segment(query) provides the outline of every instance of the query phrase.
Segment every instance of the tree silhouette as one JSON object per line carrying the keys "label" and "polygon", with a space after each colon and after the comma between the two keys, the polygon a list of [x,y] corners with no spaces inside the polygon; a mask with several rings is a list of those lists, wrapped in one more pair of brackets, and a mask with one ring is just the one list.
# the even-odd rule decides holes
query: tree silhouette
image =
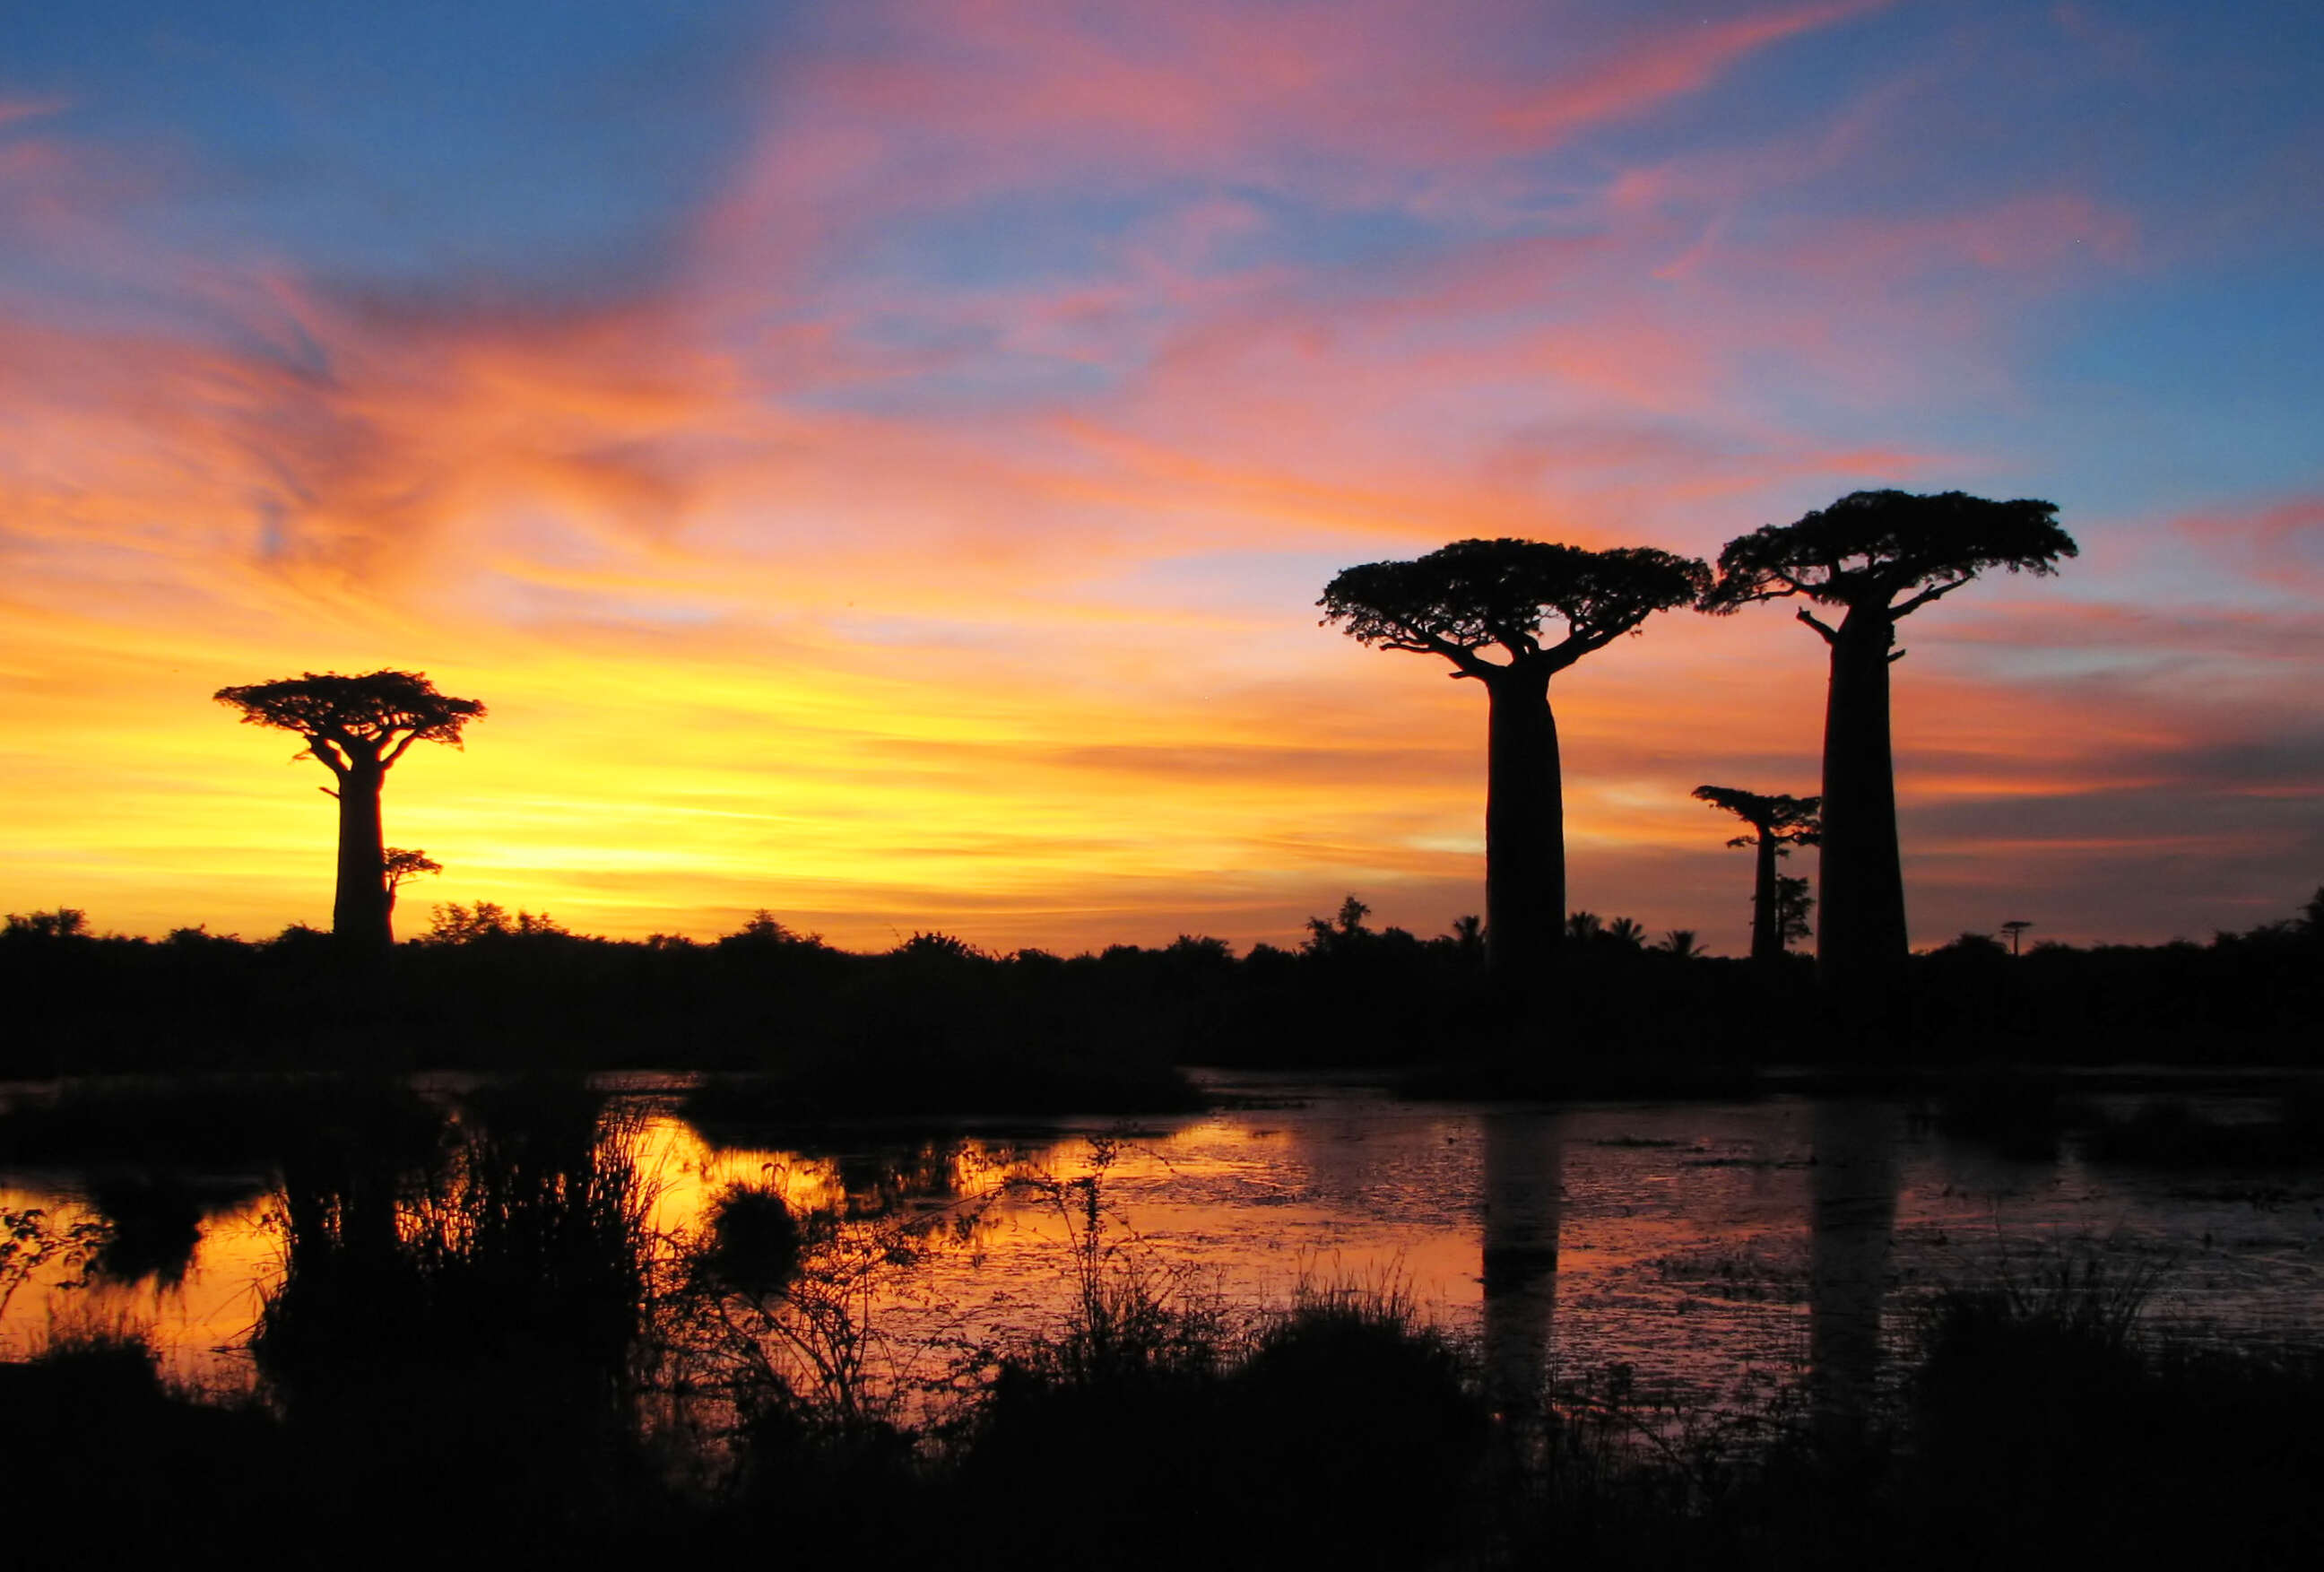
{"label": "tree silhouette", "polygon": [[2035,925],[2029,920],[2010,920],[2001,924],[2001,930],[2007,934],[2011,956],[2015,957],[2020,953],[2020,947],[2023,932]]}
{"label": "tree silhouette", "polygon": [[1699,937],[1695,929],[1674,929],[1665,931],[1663,939],[1654,948],[1679,960],[1690,960],[1702,955],[1698,943]]}
{"label": "tree silhouette", "polygon": [[[1415,560],[1378,562],[1348,568],[1330,581],[1320,602],[1326,618],[1364,644],[1442,657],[1453,664],[1453,678],[1478,680],[1489,696],[1486,941],[1489,965],[1497,971],[1536,962],[1554,951],[1563,921],[1565,892],[1561,761],[1548,686],[1554,675],[1637,628],[1651,614],[1686,604],[1706,591],[1711,578],[1704,563],[1649,548],[1592,550],[1563,544],[1505,539],[1456,541]],[[1564,624],[1563,637],[1547,640],[1542,624],[1553,616]]]}
{"label": "tree silhouette", "polygon": [[1820,980],[1839,994],[1870,997],[1899,980],[1908,946],[1896,828],[1890,737],[1888,666],[1905,652],[1894,647],[1897,621],[1997,568],[2046,576],[2078,548],[2054,521],[2054,504],[2028,498],[1999,503],[1953,492],[1930,495],[1885,490],[1853,493],[1790,524],[1766,526],[1729,542],[1720,554],[1719,581],[1702,600],[1702,610],[1723,615],[1757,602],[1797,596],[1840,612],[1837,625],[1803,607],[1796,615],[1829,646],[1830,677],[1822,764]]}
{"label": "tree silhouette", "polygon": [[1483,920],[1480,915],[1471,913],[1456,916],[1450,927],[1450,936],[1459,954],[1472,960],[1481,957],[1484,952]]}
{"label": "tree silhouette", "polygon": [[243,722],[292,732],[308,744],[300,756],[311,756],[327,767],[337,780],[337,789],[323,788],[339,802],[339,837],[333,931],[342,943],[364,951],[383,951],[392,945],[390,870],[382,828],[380,796],[386,774],[413,743],[423,740],[460,745],[464,726],[486,715],[483,702],[442,695],[422,673],[382,670],[353,676],[326,672],[219,689],[214,698],[242,712]]}
{"label": "tree silhouette", "polygon": [[1729,847],[1754,847],[1757,853],[1753,902],[1751,959],[1763,967],[1778,963],[1785,951],[1775,907],[1777,858],[1787,855],[1790,846],[1816,845],[1820,833],[1821,798],[1759,794],[1734,788],[1703,784],[1691,793],[1695,799],[1735,814],[1752,827],[1753,834],[1729,839]]}
{"label": "tree silhouette", "polygon": [[423,850],[387,847],[383,850],[383,869],[388,911],[392,919],[401,884],[422,874],[440,875],[443,865],[426,855]]}

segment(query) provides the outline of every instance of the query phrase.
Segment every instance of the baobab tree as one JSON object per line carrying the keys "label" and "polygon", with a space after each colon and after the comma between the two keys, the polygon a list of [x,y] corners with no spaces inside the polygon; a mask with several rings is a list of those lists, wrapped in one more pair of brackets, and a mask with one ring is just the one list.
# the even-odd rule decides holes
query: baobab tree
{"label": "baobab tree", "polygon": [[[1690,603],[1706,591],[1711,578],[1706,564],[1647,547],[1592,550],[1565,544],[1504,539],[1460,541],[1414,560],[1378,562],[1348,568],[1330,581],[1320,602],[1326,617],[1363,644],[1440,657],[1452,662],[1453,679],[1479,680],[1489,698],[1489,778],[1486,816],[1486,941],[1488,966],[1499,973],[1536,963],[1553,952],[1563,924],[1566,892],[1560,748],[1549,690],[1553,676],[1640,626],[1650,615]],[[1543,626],[1552,617],[1564,624],[1563,636],[1548,636]]]}
{"label": "baobab tree", "polygon": [[294,733],[308,744],[299,755],[316,758],[336,776],[337,788],[321,788],[338,800],[339,836],[333,930],[342,943],[364,951],[383,951],[392,945],[388,855],[383,843],[380,798],[386,773],[416,741],[460,744],[464,726],[486,715],[483,702],[442,695],[422,673],[383,670],[352,676],[328,672],[219,689],[214,698],[242,712],[243,722]]}
{"label": "baobab tree", "polygon": [[1705,785],[1695,788],[1692,797],[1737,815],[1751,827],[1753,834],[1730,838],[1729,847],[1753,847],[1757,853],[1754,887],[1751,959],[1763,967],[1775,966],[1784,954],[1784,938],[1776,910],[1777,859],[1787,855],[1791,846],[1817,845],[1821,799],[1759,794],[1736,788]]}
{"label": "baobab tree", "polygon": [[1908,945],[1896,823],[1891,749],[1888,666],[1905,653],[1895,646],[1898,622],[1994,569],[2046,576],[2078,548],[2054,521],[2055,505],[2040,500],[1991,501],[1953,492],[1930,495],[1884,490],[1853,493],[1787,525],[1769,525],[1729,542],[1720,554],[1719,579],[1701,602],[1703,610],[1723,615],[1760,601],[1796,597],[1838,611],[1836,624],[1803,606],[1796,615],[1829,646],[1830,677],[1822,761],[1819,980],[1837,994],[1869,998],[1899,978]]}
{"label": "baobab tree", "polygon": [[392,920],[401,884],[422,874],[440,875],[443,866],[419,849],[385,847],[383,859],[383,871],[388,912]]}

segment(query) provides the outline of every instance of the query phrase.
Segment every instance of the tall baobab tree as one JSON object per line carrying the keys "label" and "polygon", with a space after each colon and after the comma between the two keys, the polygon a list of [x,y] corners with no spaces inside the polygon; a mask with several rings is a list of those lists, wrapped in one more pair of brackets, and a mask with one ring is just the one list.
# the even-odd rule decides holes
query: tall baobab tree
{"label": "tall baobab tree", "polygon": [[1796,615],[1829,646],[1830,677],[1822,763],[1819,969],[1821,982],[1840,994],[1869,998],[1899,978],[1908,943],[1896,825],[1891,748],[1888,666],[1905,653],[1895,646],[1898,622],[1994,569],[2047,576],[2078,547],[2054,521],[2055,505],[2039,500],[1990,501],[1955,492],[1927,495],[1883,489],[1853,493],[1788,525],[1769,525],[1729,542],[1720,554],[1719,579],[1701,602],[1703,610],[1723,615],[1757,602],[1797,597],[1839,613],[1836,624],[1803,606]]}
{"label": "tall baobab tree", "polygon": [[382,670],[357,675],[307,672],[297,678],[219,689],[216,700],[241,711],[243,722],[292,732],[308,744],[300,754],[323,763],[337,779],[337,789],[322,788],[338,800],[339,836],[333,930],[343,943],[363,951],[383,951],[392,944],[388,859],[383,834],[380,796],[387,772],[416,741],[460,744],[464,726],[487,714],[483,702],[442,695],[422,673]]}
{"label": "tall baobab tree", "polygon": [[1787,855],[1790,846],[1816,845],[1820,832],[1821,798],[1759,794],[1736,788],[1705,785],[1695,788],[1692,797],[1737,815],[1751,827],[1752,834],[1731,838],[1729,846],[1756,849],[1751,957],[1761,967],[1772,966],[1780,962],[1785,949],[1776,908],[1777,858]]}
{"label": "tall baobab tree", "polygon": [[[1326,626],[1336,624],[1363,644],[1445,658],[1454,678],[1479,680],[1489,698],[1489,779],[1486,817],[1486,944],[1489,966],[1499,974],[1540,961],[1553,952],[1563,924],[1566,892],[1560,749],[1549,690],[1552,677],[1638,627],[1650,615],[1687,604],[1705,592],[1711,579],[1705,563],[1646,547],[1595,550],[1563,544],[1500,538],[1457,541],[1414,560],[1377,562],[1349,568],[1332,579],[1320,601]],[[1543,624],[1553,617],[1564,624],[1562,637],[1547,635]]]}

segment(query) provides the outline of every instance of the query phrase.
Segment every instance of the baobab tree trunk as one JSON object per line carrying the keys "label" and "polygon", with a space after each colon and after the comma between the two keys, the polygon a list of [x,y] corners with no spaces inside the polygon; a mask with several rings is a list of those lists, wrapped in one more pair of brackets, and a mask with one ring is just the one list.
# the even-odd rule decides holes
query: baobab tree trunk
{"label": "baobab tree trunk", "polygon": [[392,939],[385,880],[381,800],[385,770],[359,759],[338,779],[339,828],[337,885],[332,930],[348,950],[381,954],[392,948]]}
{"label": "baobab tree trunk", "polygon": [[1822,827],[1820,861],[1821,918],[1818,927],[1818,980],[1837,997],[1867,1004],[1876,1001],[1900,981],[1908,946],[1890,743],[1889,666],[1895,624],[1879,612],[1850,610],[1830,642],[1831,670],[1822,763]]}
{"label": "baobab tree trunk", "polygon": [[1521,976],[1550,957],[1563,931],[1565,895],[1561,763],[1556,727],[1548,696],[1549,673],[1516,667],[1489,679],[1489,783],[1486,818],[1487,964],[1500,976]]}
{"label": "baobab tree trunk", "polygon": [[1784,952],[1776,900],[1778,844],[1771,828],[1765,824],[1754,825],[1757,835],[1751,957],[1756,966],[1766,970],[1780,964]]}

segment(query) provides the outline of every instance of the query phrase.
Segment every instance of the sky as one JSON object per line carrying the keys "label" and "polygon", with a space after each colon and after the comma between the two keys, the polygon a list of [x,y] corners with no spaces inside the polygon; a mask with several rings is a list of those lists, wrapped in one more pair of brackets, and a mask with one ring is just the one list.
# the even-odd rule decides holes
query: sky
{"label": "sky", "polygon": [[[293,737],[236,725],[213,690],[308,670],[414,670],[491,707],[462,749],[415,748],[388,781],[387,837],[445,865],[404,894],[403,932],[435,902],[498,901],[612,937],[732,931],[756,908],[856,949],[938,929],[996,951],[1165,943],[1179,932],[1286,943],[1349,892],[1424,936],[1482,906],[1483,696],[1433,658],[1366,649],[1317,622],[1320,589],[1339,569],[1491,535],[1715,554],[1726,540],[1870,486],[2049,499],[2082,550],[2056,578],[1994,576],[1910,618],[1894,673],[1900,813],[1914,942],[2029,920],[2029,939],[2149,942],[2285,918],[2324,880],[2324,12],[2311,4],[1855,0],[1676,5],[1626,0],[933,0],[0,4],[0,910],[81,907],[102,930],[268,933],[329,920],[335,808]],[[1751,861],[1693,786],[1813,791],[1825,676],[1821,642],[1775,606],[1721,619],[1674,612],[1557,678],[1573,904],[1744,950]]]}

